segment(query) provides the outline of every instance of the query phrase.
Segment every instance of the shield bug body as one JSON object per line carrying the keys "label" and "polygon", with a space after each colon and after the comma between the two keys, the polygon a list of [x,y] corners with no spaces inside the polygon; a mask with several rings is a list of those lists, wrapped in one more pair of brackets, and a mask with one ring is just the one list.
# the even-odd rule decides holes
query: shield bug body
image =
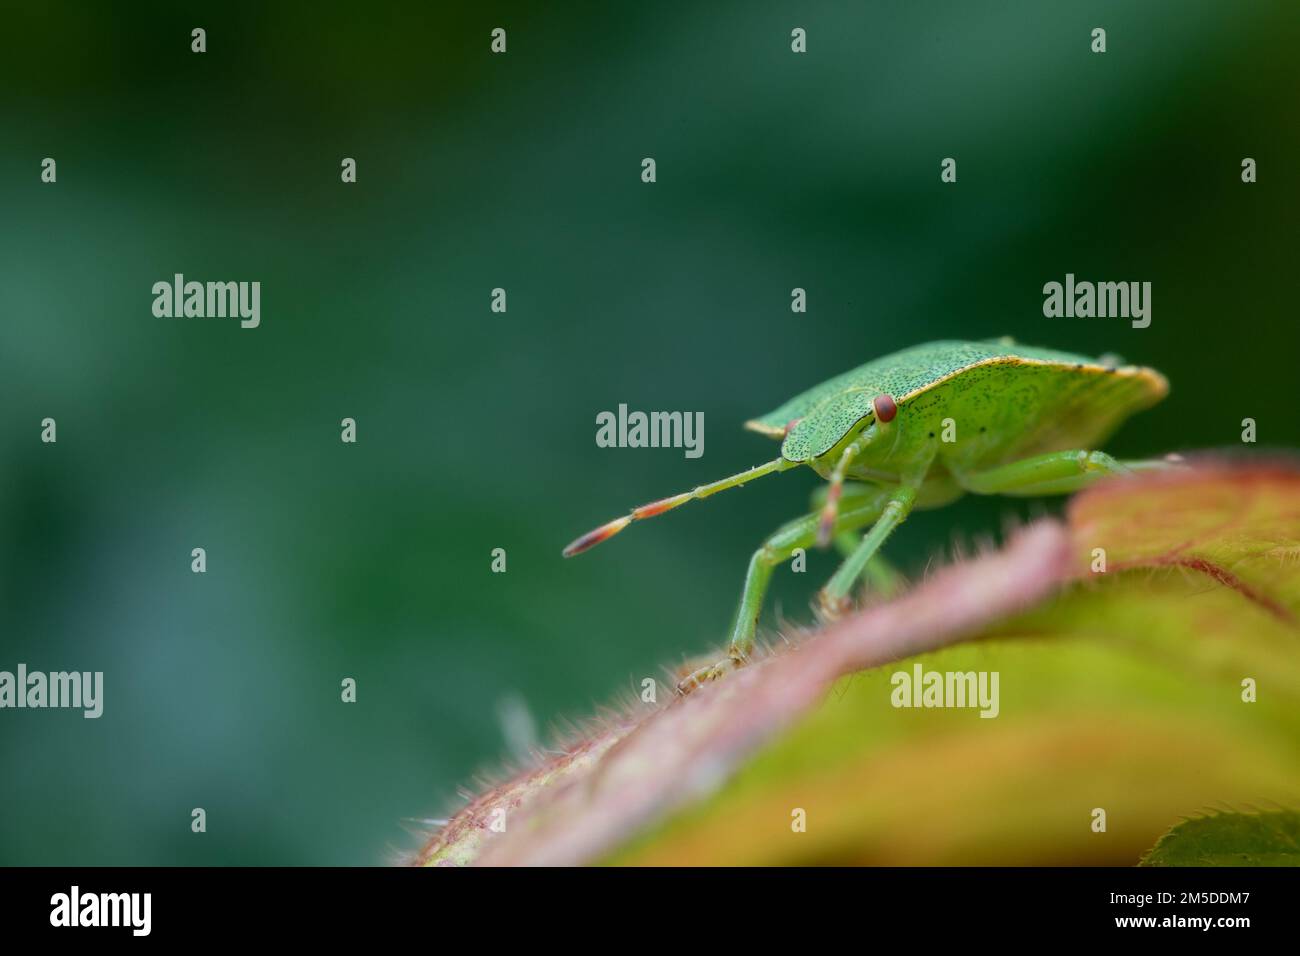
{"label": "shield bug body", "polygon": [[830,483],[820,508],[777,529],[752,556],[725,658],[685,676],[678,688],[685,692],[744,663],[752,651],[762,602],[773,570],[798,549],[837,541],[846,558],[818,596],[823,613],[832,617],[847,607],[854,584],[863,577],[879,579],[888,575],[874,556],[884,541],[914,508],[940,507],[967,493],[1031,496],[1070,493],[1101,477],[1165,466],[1163,462],[1119,462],[1096,449],[1128,416],[1159,401],[1169,391],[1165,378],[1155,370],[999,340],[984,342],[942,341],[907,349],[873,361],[819,384],[745,426],[782,443],[780,457],[735,475],[641,507],[582,536],[564,550],[565,557],[582,552],[616,534],[633,521],[655,516],[686,503],[773,473],[807,465]]}

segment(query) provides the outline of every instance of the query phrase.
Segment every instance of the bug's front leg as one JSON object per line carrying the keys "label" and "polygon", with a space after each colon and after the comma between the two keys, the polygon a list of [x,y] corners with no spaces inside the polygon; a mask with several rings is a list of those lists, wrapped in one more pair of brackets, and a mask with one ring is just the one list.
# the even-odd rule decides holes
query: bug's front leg
{"label": "bug's front leg", "polygon": [[[906,578],[878,550],[868,558],[862,569],[860,579],[868,591],[880,598],[888,599],[899,593],[906,585]],[[946,473],[928,473],[918,487],[913,509],[932,508],[950,503],[963,495],[963,489]],[[862,537],[854,531],[845,531],[835,536],[834,543],[842,558],[846,560],[858,549]],[[814,494],[814,508],[824,505],[825,490]]]}
{"label": "bug's front leg", "polygon": [[819,602],[824,615],[831,618],[837,617],[846,610],[850,602],[850,593],[855,583],[867,568],[869,563],[894,529],[905,520],[916,502],[917,488],[912,484],[904,484],[891,489],[886,496],[878,519],[846,558],[819,595]]}
{"label": "bug's front leg", "polygon": [[[792,558],[796,549],[810,549],[816,544],[822,514],[819,510],[788,523],[771,535],[751,557],[741,597],[733,622],[726,656],[716,663],[694,670],[677,684],[679,692],[687,693],[706,682],[718,679],[746,662],[754,649],[757,624],[772,574],[778,565]],[[834,527],[836,534],[851,532],[879,520],[892,489],[866,485],[847,486]]]}

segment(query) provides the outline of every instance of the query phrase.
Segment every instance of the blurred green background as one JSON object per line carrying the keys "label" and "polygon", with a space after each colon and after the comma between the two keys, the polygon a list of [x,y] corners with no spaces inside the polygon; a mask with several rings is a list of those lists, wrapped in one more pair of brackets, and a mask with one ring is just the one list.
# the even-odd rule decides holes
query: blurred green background
{"label": "blurred green background", "polygon": [[[1000,336],[1157,366],[1172,380],[1170,399],[1127,425],[1109,447],[1120,456],[1239,444],[1241,418],[1257,418],[1261,445],[1298,446],[1295,282],[1300,11],[1293,2],[1019,3],[336,4],[5,4],[0,27],[0,669],[104,670],[106,711],[98,721],[67,711],[0,711],[0,862],[11,864],[378,863],[414,846],[401,818],[445,815],[459,786],[503,755],[502,701],[523,701],[543,730],[722,640],[749,553],[769,530],[804,509],[816,478],[798,471],[686,509],[571,563],[558,553],[573,536],[644,501],[765,461],[774,447],[739,424],[811,384],[871,357],[932,338]],[[969,538],[1058,503],[970,500],[910,519],[889,554],[913,574]],[[151,285],[178,272],[199,280],[261,280],[263,325],[153,317]],[[1118,319],[1044,319],[1041,286],[1070,272],[1082,279],[1152,281],[1153,324],[1141,331]],[[596,448],[595,414],[618,407],[704,412],[706,451]],[[806,575],[778,574],[769,607],[800,623],[833,558],[815,554]],[[507,28],[508,54],[489,54],[489,31]],[[939,183],[939,161],[958,159],[957,185]],[[359,182],[339,183],[342,157],[357,158]],[[790,313],[792,287],[808,289],[808,314]],[[339,442],[342,417],[358,420],[358,444]],[[1108,53],[1089,52],[1092,27],[1108,29]],[[190,808],[207,809],[208,833],[190,833]],[[808,54],[790,53],[791,28],[807,29]],[[208,573],[190,573],[190,550],[207,548]],[[43,157],[58,160],[58,184],[38,180]],[[340,703],[339,682],[357,678],[358,703]],[[1244,156],[1259,161],[1259,183],[1240,182]],[[495,286],[508,289],[508,313],[488,311]],[[58,420],[58,444],[38,440],[45,416]],[[194,26],[207,29],[208,53],[189,52]],[[658,183],[639,181],[645,156],[657,159]],[[508,573],[490,573],[495,547],[508,550]]]}

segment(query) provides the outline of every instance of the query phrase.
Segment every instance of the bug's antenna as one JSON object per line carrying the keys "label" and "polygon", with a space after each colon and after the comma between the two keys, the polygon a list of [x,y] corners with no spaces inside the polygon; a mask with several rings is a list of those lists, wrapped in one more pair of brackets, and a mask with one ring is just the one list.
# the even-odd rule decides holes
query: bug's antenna
{"label": "bug's antenna", "polygon": [[608,539],[624,529],[631,522],[660,515],[689,501],[706,497],[723,490],[744,485],[748,481],[795,467],[800,463],[780,457],[774,460],[712,483],[699,486],[692,490],[635,508],[628,514],[607,523],[583,535],[568,545],[563,552],[563,557],[570,557],[583,552]]}

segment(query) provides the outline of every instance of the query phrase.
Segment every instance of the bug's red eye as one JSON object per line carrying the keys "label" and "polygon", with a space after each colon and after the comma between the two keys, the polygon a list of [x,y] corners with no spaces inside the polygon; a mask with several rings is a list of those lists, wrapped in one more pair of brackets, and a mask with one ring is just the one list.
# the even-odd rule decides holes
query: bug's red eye
{"label": "bug's red eye", "polygon": [[873,408],[875,412],[877,419],[880,423],[889,423],[896,417],[897,411],[897,407],[895,402],[892,397],[886,394],[882,394],[875,397],[872,401]]}

